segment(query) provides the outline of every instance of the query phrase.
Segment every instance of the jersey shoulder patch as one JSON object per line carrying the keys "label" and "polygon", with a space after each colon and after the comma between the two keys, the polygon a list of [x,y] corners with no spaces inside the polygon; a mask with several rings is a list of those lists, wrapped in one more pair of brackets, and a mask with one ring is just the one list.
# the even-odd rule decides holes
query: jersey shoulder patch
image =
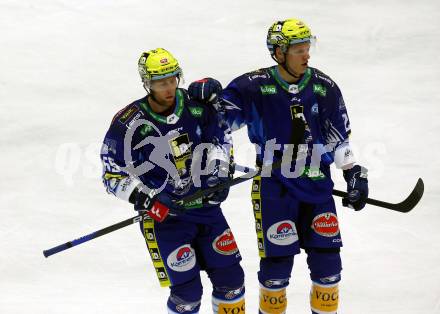
{"label": "jersey shoulder patch", "polygon": [[325,86],[334,87],[336,86],[336,83],[327,75],[321,71],[315,68],[312,68],[312,69],[313,82],[316,84],[320,84]]}
{"label": "jersey shoulder patch", "polygon": [[111,123],[113,126],[116,122],[117,123],[124,125],[131,122],[133,119],[135,120],[139,118],[139,117],[144,114],[141,112],[139,101],[143,100],[141,99],[136,101],[135,101],[125,107],[116,113],[113,118]]}
{"label": "jersey shoulder patch", "polygon": [[261,79],[268,79],[272,76],[271,75],[269,71],[269,68],[262,68],[248,72],[243,75],[245,77],[250,81]]}
{"label": "jersey shoulder patch", "polygon": [[234,85],[240,89],[243,94],[252,94],[259,93],[260,87],[268,85],[273,84],[272,79],[272,75],[268,68],[262,68],[243,74],[232,81],[230,85]]}

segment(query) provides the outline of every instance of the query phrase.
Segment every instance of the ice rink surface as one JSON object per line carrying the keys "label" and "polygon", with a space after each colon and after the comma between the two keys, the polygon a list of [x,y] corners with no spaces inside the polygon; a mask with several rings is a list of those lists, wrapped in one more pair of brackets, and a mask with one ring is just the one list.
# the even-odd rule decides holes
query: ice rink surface
{"label": "ice rink surface", "polygon": [[[164,313],[168,290],[160,288],[143,240],[137,226],[131,226],[46,259],[41,251],[135,215],[131,206],[106,194],[100,180],[99,146],[113,116],[121,108],[144,95],[135,64],[142,51],[161,46],[169,50],[180,60],[187,82],[211,75],[225,84],[242,73],[273,64],[265,45],[266,28],[275,20],[298,17],[306,21],[318,38],[318,48],[308,64],[324,71],[338,83],[347,103],[353,130],[352,140],[360,163],[370,169],[370,197],[396,202],[406,197],[419,176],[425,180],[425,195],[418,207],[408,215],[370,206],[359,212],[338,206],[344,245],[342,255],[344,268],[340,297],[340,314],[395,314],[440,313],[440,161],[440,40],[440,2],[433,0],[407,1],[295,1],[291,0],[187,1],[102,1],[0,0],[0,162],[2,166],[0,188],[0,314],[104,313],[119,314]],[[254,224],[249,196],[250,184],[234,187],[223,207],[241,250],[246,275],[247,313],[256,313],[258,304],[258,285],[256,275],[258,260]],[[308,296],[310,284],[304,253],[296,257],[293,275],[288,292],[288,313],[309,313]],[[254,155],[244,130],[234,135],[238,163],[253,165]],[[210,313],[210,283],[203,275],[205,290],[201,313]],[[342,174],[335,171],[336,188],[345,189]]]}

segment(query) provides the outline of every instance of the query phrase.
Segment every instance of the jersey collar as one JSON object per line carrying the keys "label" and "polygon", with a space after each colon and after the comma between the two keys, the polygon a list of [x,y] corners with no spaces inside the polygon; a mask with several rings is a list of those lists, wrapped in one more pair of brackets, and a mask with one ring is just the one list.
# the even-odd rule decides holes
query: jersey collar
{"label": "jersey collar", "polygon": [[281,87],[288,92],[294,94],[296,94],[302,91],[307,85],[310,80],[311,76],[311,69],[307,67],[306,71],[301,79],[298,84],[289,84],[283,80],[276,66],[272,67],[270,70],[274,78]]}
{"label": "jersey collar", "polygon": [[156,113],[152,110],[148,102],[141,102],[140,105],[153,119],[159,122],[166,124],[175,124],[180,118],[182,114],[184,105],[184,98],[183,94],[181,90],[177,89],[176,92],[176,105],[173,113],[167,116],[163,116]]}

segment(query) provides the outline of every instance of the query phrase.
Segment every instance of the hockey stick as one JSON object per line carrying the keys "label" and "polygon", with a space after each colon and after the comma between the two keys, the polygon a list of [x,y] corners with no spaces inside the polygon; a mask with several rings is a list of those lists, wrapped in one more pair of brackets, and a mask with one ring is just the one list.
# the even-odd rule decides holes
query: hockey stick
{"label": "hockey stick", "polygon": [[[419,202],[423,195],[424,191],[424,184],[423,179],[419,178],[415,186],[411,192],[406,199],[398,203],[391,203],[369,198],[366,199],[366,203],[372,205],[404,213],[411,211]],[[334,189],[332,193],[333,195],[341,197],[347,197],[348,194],[349,193]]]}
{"label": "hockey stick", "polygon": [[[398,203],[391,203],[374,199],[367,198],[366,203],[372,205],[396,211],[406,213],[412,210],[418,203],[422,197],[424,193],[424,184],[423,179],[419,178],[416,184],[411,192],[406,199]],[[348,196],[349,193],[335,189],[331,192],[335,196],[341,197],[343,198]],[[235,169],[238,171],[245,172],[254,171],[254,170],[246,166],[236,165]]]}
{"label": "hockey stick", "polygon": [[43,253],[46,258],[50,256],[68,249],[83,243],[94,239],[101,236],[112,232],[143,220],[150,216],[146,213],[144,213],[112,225],[86,235],[74,240],[65,243],[43,251]]}
{"label": "hockey stick", "polygon": [[[51,248],[43,251],[43,253],[46,258],[50,256],[71,248],[80,244],[87,242],[96,238],[120,229],[130,225],[144,220],[152,215],[146,212],[104,228],[86,235],[79,238]],[[252,173],[247,173],[230,181],[213,187],[206,190],[201,190],[178,202],[183,204],[187,203],[214,192],[248,180],[262,173],[262,170],[269,171],[271,167],[273,169],[281,168],[281,160],[271,165],[270,165]]]}
{"label": "hockey stick", "polygon": [[[117,223],[76,239],[43,251],[45,258],[96,238],[120,229],[135,223],[140,222],[150,216],[148,213],[144,213],[118,223]],[[239,184],[255,177],[266,171],[279,169],[282,164],[280,159],[272,165],[268,165],[256,170],[251,170],[247,173],[230,181],[221,184],[207,189],[201,190],[180,200],[179,203],[184,204],[198,199],[220,190]],[[419,178],[415,187],[408,197],[403,201],[399,203],[390,203],[374,199],[367,198],[366,203],[396,211],[406,213],[412,210],[419,203],[424,191],[424,185],[423,180]],[[341,197],[346,197],[348,193],[337,190],[333,190],[333,195]],[[245,171],[250,168],[244,167],[240,167]]]}
{"label": "hockey stick", "polygon": [[[391,203],[370,198],[366,198],[366,203],[372,205],[404,213],[411,211],[418,203],[422,197],[424,192],[424,185],[423,180],[419,178],[415,186],[407,198],[401,202],[397,203]],[[220,190],[225,189],[253,178],[259,175],[263,172],[262,170],[250,170],[250,172],[232,180],[211,188],[200,190],[193,194],[183,198],[179,202],[183,204],[211,194]],[[332,191],[332,195],[344,198],[348,196],[348,193],[335,189]],[[279,160],[272,165],[266,166],[268,167],[272,166],[272,171],[281,168],[281,161]],[[247,172],[250,168],[237,165],[236,170]],[[263,167],[263,171],[268,171],[268,170]]]}

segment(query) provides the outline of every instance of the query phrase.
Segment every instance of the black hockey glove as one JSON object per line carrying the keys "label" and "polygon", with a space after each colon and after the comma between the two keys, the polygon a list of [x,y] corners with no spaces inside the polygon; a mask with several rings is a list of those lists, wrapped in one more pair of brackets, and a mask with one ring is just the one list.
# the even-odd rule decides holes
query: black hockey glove
{"label": "black hockey glove", "polygon": [[[207,179],[207,186],[211,187],[225,183],[233,179],[234,170],[235,172],[233,161],[228,165],[216,159],[216,163],[210,175]],[[203,200],[205,204],[213,205],[217,205],[226,200],[229,193],[229,187],[225,188],[209,195]]]}
{"label": "black hockey glove", "polygon": [[368,170],[362,166],[356,165],[350,169],[342,171],[344,178],[347,183],[347,190],[348,196],[342,199],[343,206],[349,207],[358,211],[364,208],[369,191],[368,186],[367,174]]}
{"label": "black hockey glove", "polygon": [[161,192],[157,194],[155,190],[151,190],[149,194],[142,192],[142,188],[136,192],[135,199],[134,207],[136,211],[142,212],[146,211],[149,216],[155,220],[159,222],[163,221],[169,216],[176,216],[184,213],[184,208],[176,203],[176,200],[171,197],[170,195],[165,192]]}
{"label": "black hockey glove", "polygon": [[198,80],[191,83],[188,88],[188,93],[191,99],[199,101],[208,104],[214,105],[217,101],[217,96],[222,90],[222,86],[219,81],[212,78],[203,78],[205,79]]}

